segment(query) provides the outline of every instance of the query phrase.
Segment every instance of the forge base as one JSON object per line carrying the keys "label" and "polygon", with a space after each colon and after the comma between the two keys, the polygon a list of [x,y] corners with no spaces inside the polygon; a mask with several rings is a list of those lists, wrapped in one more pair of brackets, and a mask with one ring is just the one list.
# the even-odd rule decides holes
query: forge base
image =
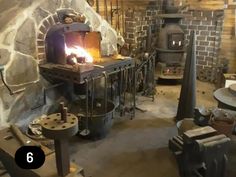
{"label": "forge base", "polygon": [[101,62],[94,64],[93,69],[83,70],[73,70],[73,66],[71,65],[64,65],[52,63],[49,63],[43,64],[39,66],[40,72],[44,77],[44,78],[49,80],[50,81],[54,79],[57,79],[65,81],[71,81],[74,83],[80,84],[84,83],[85,79],[89,79],[92,77],[96,77],[101,76],[104,71],[108,74],[114,72],[118,72],[122,69],[127,69],[135,67],[135,63],[134,59],[130,58],[117,58],[115,59],[111,57],[107,58],[102,58],[102,62]]}
{"label": "forge base", "polygon": [[[41,147],[45,154],[46,155],[45,162],[41,168],[34,170],[28,170],[22,169],[16,165],[14,158],[15,154],[15,153],[21,146],[20,142],[17,140],[11,132],[9,128],[7,128],[0,131],[0,159],[2,162],[8,173],[13,177],[58,177],[57,173],[55,155],[54,151],[51,150],[44,146],[41,146]],[[71,163],[70,168],[71,172],[65,177],[74,177],[78,176],[79,177],[83,177],[84,175],[83,168],[80,167],[73,163]],[[6,139],[3,137],[11,137],[9,136],[13,137],[10,139]],[[31,138],[26,138],[32,140],[30,141],[34,142],[36,141],[30,139]]]}

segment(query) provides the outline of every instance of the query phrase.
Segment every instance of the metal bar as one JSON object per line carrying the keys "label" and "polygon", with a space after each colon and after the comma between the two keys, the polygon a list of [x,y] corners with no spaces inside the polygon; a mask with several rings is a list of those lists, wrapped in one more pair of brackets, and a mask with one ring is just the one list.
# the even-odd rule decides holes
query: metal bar
{"label": "metal bar", "polygon": [[132,97],[132,92],[133,94],[132,89],[134,87],[133,82],[132,84],[133,80],[132,70],[130,67],[129,72],[129,88],[130,98],[129,99],[131,111],[133,106]]}
{"label": "metal bar", "polygon": [[118,8],[119,4],[119,2],[120,1],[116,0],[116,7],[117,17],[117,21],[116,30],[119,30],[119,6]]}
{"label": "metal bar", "polygon": [[17,126],[12,124],[11,126],[10,124],[10,129],[12,133],[13,133],[17,140],[19,140],[20,144],[24,146],[28,146],[29,145],[26,140],[22,133]]}
{"label": "metal bar", "polygon": [[104,104],[105,114],[107,111],[107,75],[105,71],[103,73],[105,81],[104,79],[105,82],[104,83]]}
{"label": "metal bar", "polygon": [[94,84],[95,79],[93,78],[92,77],[92,82],[91,95],[91,106],[90,119],[92,119],[93,115],[94,99],[94,86],[95,82]]}
{"label": "metal bar", "polygon": [[108,20],[108,15],[107,4],[107,0],[104,0],[104,12],[105,14],[104,15],[107,22]]}
{"label": "metal bar", "polygon": [[99,0],[96,0],[96,12],[99,14],[100,13],[99,8]]}
{"label": "metal bar", "polygon": [[117,0],[117,10],[118,24],[118,29],[120,33],[120,11],[119,4],[119,0]]}
{"label": "metal bar", "polygon": [[121,4],[122,16],[122,36],[124,36],[125,30],[125,17],[124,4],[124,0],[121,0]]}
{"label": "metal bar", "polygon": [[135,116],[135,112],[136,104],[136,96],[135,98],[136,92],[136,78],[137,80],[136,72],[134,72],[134,68],[132,68],[132,76],[134,85],[133,83],[134,87],[133,85],[133,114],[131,118],[132,120]]}
{"label": "metal bar", "polygon": [[113,100],[113,79],[114,78],[110,77],[110,90],[111,88],[110,93],[111,91],[110,96],[111,100]]}
{"label": "metal bar", "polygon": [[119,106],[120,116],[122,116],[121,106],[122,102],[121,100],[122,92],[123,77],[123,71],[124,70],[120,69],[119,85]]}
{"label": "metal bar", "polygon": [[86,128],[85,132],[86,131],[85,133],[88,134],[88,119],[89,109],[88,111],[89,107],[88,109],[89,104],[88,106],[89,102],[88,104],[89,90],[89,83],[88,79],[85,79],[86,91],[86,124],[85,122],[86,126],[85,124]]}
{"label": "metal bar", "polygon": [[113,20],[113,9],[112,0],[110,2],[110,10],[111,8],[110,12],[111,24],[112,26]]}
{"label": "metal bar", "polygon": [[60,176],[64,177],[68,174],[70,173],[70,165],[69,154],[69,150],[68,141],[65,139],[61,139],[63,140],[54,140],[55,144],[56,163],[58,174]]}
{"label": "metal bar", "polygon": [[[124,107],[126,104],[126,96],[127,88],[128,74],[128,70],[124,70],[124,90],[123,97]],[[125,113],[125,112],[124,111],[124,113]]]}
{"label": "metal bar", "polygon": [[147,75],[147,70],[148,60],[147,62],[144,66],[144,71],[143,84],[143,89],[144,93],[143,91],[144,95],[146,95],[147,89],[147,83],[148,85],[147,81],[147,77],[148,73]]}
{"label": "metal bar", "polygon": [[63,108],[61,111],[61,120],[65,122],[66,124],[67,120],[67,109],[68,108],[64,107]]}
{"label": "metal bar", "polygon": [[156,62],[155,57],[153,57],[153,66],[152,64],[153,70],[153,75],[152,73],[153,79],[152,77],[153,81],[152,79],[153,83],[153,98],[152,100],[154,103],[155,99],[155,91],[156,87],[155,76],[155,60]]}

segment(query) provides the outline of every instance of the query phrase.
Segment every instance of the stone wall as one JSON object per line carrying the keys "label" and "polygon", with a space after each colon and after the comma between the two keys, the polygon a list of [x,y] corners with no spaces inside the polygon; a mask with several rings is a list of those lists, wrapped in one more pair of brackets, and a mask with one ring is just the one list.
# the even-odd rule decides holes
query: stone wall
{"label": "stone wall", "polygon": [[58,22],[56,11],[59,9],[67,8],[83,14],[87,17],[87,23],[91,26],[92,30],[101,31],[102,36],[109,36],[102,39],[102,48],[106,53],[104,54],[111,54],[115,52],[118,42],[122,43],[122,38],[119,42],[115,30],[111,28],[109,24],[104,20],[88,5],[86,0],[13,0],[9,1],[3,0],[0,3],[0,65],[4,65],[4,78],[8,85],[15,91],[25,89],[24,91],[13,95],[9,95],[8,91],[0,80],[0,125],[5,125],[9,122],[26,123],[25,121],[47,113],[50,108],[63,98],[61,93],[59,94],[55,91],[51,92],[50,96],[47,97],[47,104],[35,110],[31,110],[34,106],[42,103],[43,88],[49,85],[44,79],[40,77],[38,69],[38,64],[45,61],[45,50],[44,41],[47,31],[50,27]]}
{"label": "stone wall", "polygon": [[142,51],[148,50],[146,49],[148,30],[149,32],[149,28],[151,28],[151,33],[152,45],[156,45],[155,44],[157,40],[157,36],[160,25],[160,21],[157,17],[157,15],[161,12],[161,8],[160,4],[156,2],[156,4],[152,4],[146,7],[141,7],[129,8],[125,13],[125,37],[124,35],[125,42],[129,44],[131,49],[134,49],[138,54],[141,50]]}
{"label": "stone wall", "polygon": [[[223,24],[224,14],[223,10],[210,11],[204,10],[186,10],[188,11],[181,12],[187,16],[181,21],[181,25],[184,30],[185,34],[185,44],[188,45],[190,32],[192,30],[196,30],[196,43],[197,65],[198,71],[197,73],[199,78],[208,81],[214,80],[214,70],[216,66],[219,62],[219,57],[218,59],[219,54],[221,39],[221,35],[223,28]],[[204,76],[206,78],[200,78]]]}

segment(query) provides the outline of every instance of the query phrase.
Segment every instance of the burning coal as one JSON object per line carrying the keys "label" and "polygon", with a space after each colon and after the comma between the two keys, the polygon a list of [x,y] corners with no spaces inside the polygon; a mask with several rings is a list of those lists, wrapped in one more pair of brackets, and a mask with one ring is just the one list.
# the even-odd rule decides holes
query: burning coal
{"label": "burning coal", "polygon": [[68,64],[72,64],[73,65],[79,63],[92,63],[93,61],[93,57],[83,48],[79,46],[67,47],[67,45],[65,45],[65,51]]}

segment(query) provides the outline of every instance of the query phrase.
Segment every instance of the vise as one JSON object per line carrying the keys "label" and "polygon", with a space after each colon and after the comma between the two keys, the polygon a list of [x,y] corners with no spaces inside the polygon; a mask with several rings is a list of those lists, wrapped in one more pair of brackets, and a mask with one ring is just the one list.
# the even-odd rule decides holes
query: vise
{"label": "vise", "polygon": [[227,153],[230,140],[229,138],[222,134],[218,135],[216,130],[211,127],[207,126],[187,131],[181,136],[176,136],[169,140],[169,148],[174,154],[176,158],[178,165],[179,169],[179,173],[181,177],[226,177]]}

